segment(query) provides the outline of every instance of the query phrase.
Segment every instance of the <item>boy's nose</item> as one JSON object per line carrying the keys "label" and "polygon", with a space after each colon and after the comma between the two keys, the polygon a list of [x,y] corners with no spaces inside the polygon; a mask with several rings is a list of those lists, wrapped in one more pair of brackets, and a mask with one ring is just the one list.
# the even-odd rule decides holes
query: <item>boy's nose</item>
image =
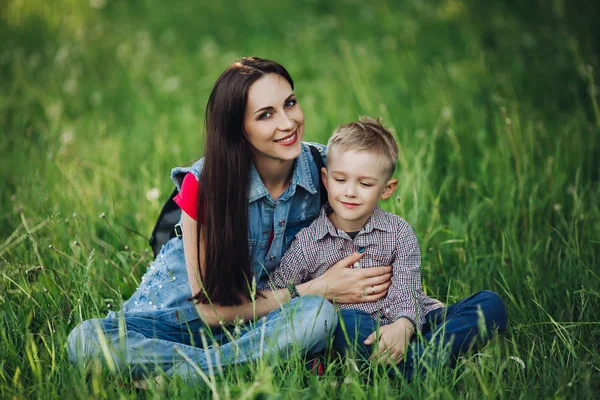
{"label": "boy's nose", "polygon": [[345,195],[348,197],[356,197],[357,193],[357,192],[354,186],[354,185],[349,184],[351,185],[346,185]]}

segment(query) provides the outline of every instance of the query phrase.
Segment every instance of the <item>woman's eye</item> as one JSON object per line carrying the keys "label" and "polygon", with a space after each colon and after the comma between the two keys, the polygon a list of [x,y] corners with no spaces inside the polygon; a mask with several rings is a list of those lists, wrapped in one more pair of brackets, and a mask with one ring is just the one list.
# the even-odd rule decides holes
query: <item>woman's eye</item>
{"label": "woman's eye", "polygon": [[288,108],[293,106],[298,103],[296,99],[291,99],[289,100],[285,103],[285,107]]}
{"label": "woman's eye", "polygon": [[345,182],[345,179],[339,178],[335,178],[335,181],[338,182]]}
{"label": "woman's eye", "polygon": [[265,112],[261,114],[260,114],[258,118],[259,120],[261,119],[265,119],[270,117],[271,115],[271,113],[269,112]]}

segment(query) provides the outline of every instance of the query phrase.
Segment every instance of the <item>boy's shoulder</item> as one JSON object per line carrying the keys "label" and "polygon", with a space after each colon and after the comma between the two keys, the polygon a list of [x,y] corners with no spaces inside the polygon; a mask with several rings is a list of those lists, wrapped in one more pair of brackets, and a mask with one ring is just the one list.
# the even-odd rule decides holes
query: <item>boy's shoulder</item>
{"label": "boy's shoulder", "polygon": [[408,222],[398,215],[388,211],[382,209],[377,207],[375,212],[378,212],[378,217],[384,219],[388,223],[390,227],[395,233],[397,241],[416,241],[416,236],[414,230]]}
{"label": "boy's shoulder", "polygon": [[408,228],[412,229],[408,223],[403,218],[398,215],[388,211],[384,210],[378,206],[374,210],[378,217],[384,220],[393,227],[396,232],[400,228],[404,229]]}

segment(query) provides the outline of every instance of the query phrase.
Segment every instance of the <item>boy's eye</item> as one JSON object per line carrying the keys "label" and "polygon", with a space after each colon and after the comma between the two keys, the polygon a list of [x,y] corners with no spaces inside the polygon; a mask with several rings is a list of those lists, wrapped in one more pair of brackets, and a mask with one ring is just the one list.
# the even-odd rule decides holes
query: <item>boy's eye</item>
{"label": "boy's eye", "polygon": [[285,107],[288,108],[293,106],[298,103],[296,99],[291,99],[287,101],[286,100]]}
{"label": "boy's eye", "polygon": [[374,184],[363,182],[361,182],[361,185],[365,187],[372,187],[373,185]]}

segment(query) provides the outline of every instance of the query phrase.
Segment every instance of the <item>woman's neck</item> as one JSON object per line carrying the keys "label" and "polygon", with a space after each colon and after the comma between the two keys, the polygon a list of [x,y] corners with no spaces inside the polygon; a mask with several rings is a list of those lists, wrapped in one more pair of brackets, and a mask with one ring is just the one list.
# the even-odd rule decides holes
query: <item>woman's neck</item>
{"label": "woman's neck", "polygon": [[265,159],[257,158],[255,161],[255,165],[263,183],[273,199],[276,200],[283,194],[291,182],[295,160],[285,160]]}

